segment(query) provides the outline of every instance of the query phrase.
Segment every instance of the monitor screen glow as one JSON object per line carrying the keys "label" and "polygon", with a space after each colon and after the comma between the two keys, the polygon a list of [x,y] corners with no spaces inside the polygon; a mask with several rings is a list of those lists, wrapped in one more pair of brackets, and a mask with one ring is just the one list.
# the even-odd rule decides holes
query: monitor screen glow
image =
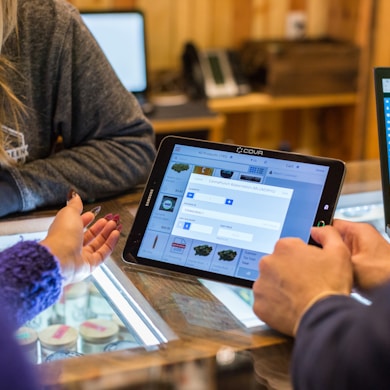
{"label": "monitor screen glow", "polygon": [[147,86],[147,76],[144,26],[144,18],[142,14],[138,12],[98,12],[96,13],[82,13],[82,18],[102,49],[126,89],[134,93],[146,91]]}

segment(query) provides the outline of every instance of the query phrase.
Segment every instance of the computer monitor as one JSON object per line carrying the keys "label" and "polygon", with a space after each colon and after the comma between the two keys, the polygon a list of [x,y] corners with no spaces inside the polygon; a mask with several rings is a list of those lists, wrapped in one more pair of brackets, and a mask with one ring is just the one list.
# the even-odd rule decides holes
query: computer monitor
{"label": "computer monitor", "polygon": [[378,67],[374,69],[374,78],[376,102],[378,130],[378,135],[380,158],[381,174],[383,201],[384,210],[385,228],[386,232],[390,237],[390,67]]}
{"label": "computer monitor", "polygon": [[103,11],[95,11],[81,12],[82,18],[100,46],[126,89],[132,92],[136,95],[146,93],[148,85],[146,54],[145,23],[145,19],[143,13],[139,11],[134,11],[107,10]]}

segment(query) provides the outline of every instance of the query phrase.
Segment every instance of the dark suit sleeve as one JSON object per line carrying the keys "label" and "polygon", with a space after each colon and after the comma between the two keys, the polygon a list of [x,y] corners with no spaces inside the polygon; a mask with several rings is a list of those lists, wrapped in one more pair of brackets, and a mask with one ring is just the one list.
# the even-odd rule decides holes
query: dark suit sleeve
{"label": "dark suit sleeve", "polygon": [[390,284],[387,284],[374,293],[371,305],[365,305],[348,296],[331,296],[316,303],[304,316],[299,327],[295,342],[292,360],[292,377],[295,389],[325,390],[350,389],[356,390],[363,389],[390,389]]}

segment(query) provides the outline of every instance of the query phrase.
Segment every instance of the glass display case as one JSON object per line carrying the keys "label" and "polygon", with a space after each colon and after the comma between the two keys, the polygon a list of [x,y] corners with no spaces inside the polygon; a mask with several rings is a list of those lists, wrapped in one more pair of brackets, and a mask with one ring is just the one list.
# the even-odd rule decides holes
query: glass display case
{"label": "glass display case", "polygon": [[[109,303],[118,292],[107,291],[102,293],[100,287],[92,277],[84,281],[66,286],[59,301],[19,329],[17,333],[17,338],[27,351],[31,361],[37,363],[79,356],[107,351],[113,351],[121,349],[146,349],[151,348],[168,340],[162,335],[153,333],[154,328],[153,324],[146,326],[147,320],[134,312],[130,314],[132,321],[131,327],[123,321],[113,305]],[[125,309],[129,312],[135,309],[130,305]]]}
{"label": "glass display case", "polygon": [[[138,351],[153,350],[166,343],[175,340],[177,336],[128,280],[121,275],[116,275],[112,270],[116,265],[109,261],[86,280],[66,286],[59,301],[36,317],[22,326],[17,332],[17,338],[28,354],[31,362],[38,363],[81,356],[88,354],[117,351],[122,349]],[[252,310],[253,297],[251,290],[206,280],[201,280],[202,284],[215,295],[238,320],[246,328],[264,327],[264,323],[255,316]]]}
{"label": "glass display case", "polygon": [[[72,358],[90,354],[116,351],[124,349],[139,352],[152,351],[169,342],[176,340],[177,336],[124,273],[113,258],[109,259],[84,281],[66,286],[58,302],[24,325],[17,331],[16,337],[25,350],[31,361],[38,364],[55,360]],[[199,281],[225,305],[228,311],[237,318],[241,325],[246,328],[264,327],[264,323],[255,316],[252,310],[253,297],[250,289],[231,286],[205,280]],[[16,223],[14,229],[8,229],[13,233],[0,235],[0,251],[22,239],[37,240],[42,239],[52,219],[45,219],[29,220],[28,224],[23,221]],[[22,232],[25,226],[38,225],[33,232]]]}
{"label": "glass display case", "polygon": [[[111,269],[116,265],[109,261],[88,279],[65,287],[59,301],[36,317],[22,326],[16,333],[16,337],[28,354],[30,360],[35,363],[64,359],[108,351],[117,351],[123,349],[128,349],[144,351],[152,350],[167,342],[174,340],[176,336],[156,313],[149,306],[139,293],[131,294],[132,287],[129,283],[121,284],[120,277],[115,277]],[[150,316],[146,311],[153,312]],[[138,296],[136,301],[134,295]]]}

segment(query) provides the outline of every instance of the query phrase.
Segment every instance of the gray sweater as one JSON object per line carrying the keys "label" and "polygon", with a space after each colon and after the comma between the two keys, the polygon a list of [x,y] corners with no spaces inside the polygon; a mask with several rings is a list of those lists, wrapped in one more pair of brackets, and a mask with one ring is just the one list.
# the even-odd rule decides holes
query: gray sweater
{"label": "gray sweater", "polygon": [[[19,152],[17,156],[21,162],[18,167],[7,170],[0,168],[0,216],[17,211],[26,211],[45,206],[56,206],[65,203],[67,192],[73,187],[86,202],[124,192],[145,181],[155,155],[154,136],[150,123],[145,118],[135,98],[123,87],[103,54],[82,21],[78,11],[64,0],[19,0],[18,31],[7,40],[2,52],[15,63],[17,72],[10,73],[11,84],[16,94],[27,107],[19,128],[24,138],[15,137],[11,128],[7,135],[14,138],[13,149]],[[61,150],[54,152],[56,141],[60,135],[62,139]]]}

